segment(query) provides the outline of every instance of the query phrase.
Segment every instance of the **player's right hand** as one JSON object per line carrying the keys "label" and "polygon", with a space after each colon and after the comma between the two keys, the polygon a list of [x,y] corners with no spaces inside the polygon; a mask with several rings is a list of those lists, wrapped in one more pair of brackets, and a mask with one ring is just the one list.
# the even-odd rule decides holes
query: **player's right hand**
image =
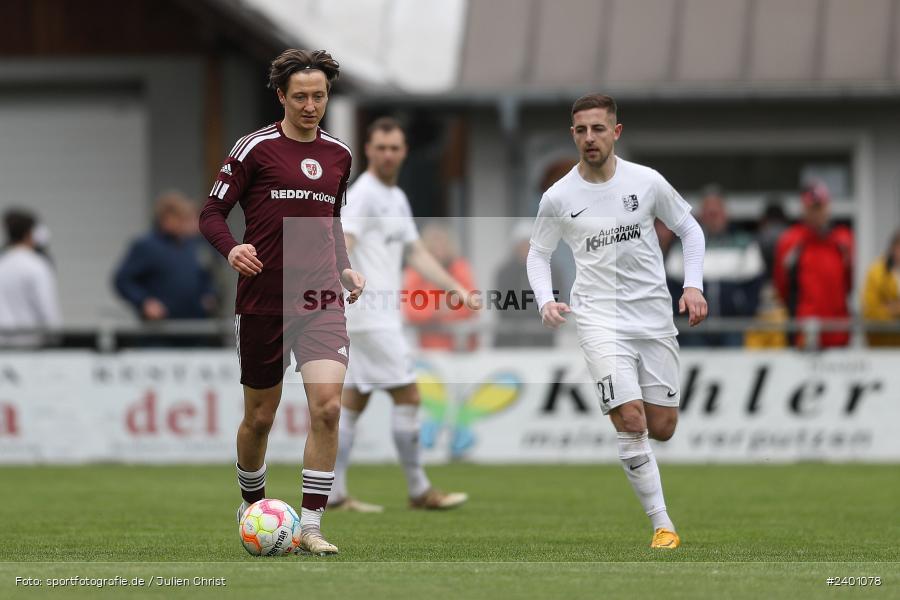
{"label": "player's right hand", "polygon": [[545,304],[541,309],[542,322],[547,328],[555,329],[566,322],[566,320],[563,315],[572,311],[566,303],[551,301]]}
{"label": "player's right hand", "polygon": [[239,274],[250,277],[259,274],[263,268],[263,264],[259,261],[255,247],[251,244],[240,244],[231,249],[228,256],[228,262]]}
{"label": "player's right hand", "polygon": [[341,272],[340,278],[341,283],[344,287],[350,293],[347,299],[348,304],[352,304],[356,302],[361,294],[366,284],[366,280],[363,275],[351,269],[347,268]]}
{"label": "player's right hand", "polygon": [[153,298],[147,298],[142,305],[142,312],[144,317],[148,320],[158,320],[165,319],[167,315],[167,310],[164,304],[157,299]]}

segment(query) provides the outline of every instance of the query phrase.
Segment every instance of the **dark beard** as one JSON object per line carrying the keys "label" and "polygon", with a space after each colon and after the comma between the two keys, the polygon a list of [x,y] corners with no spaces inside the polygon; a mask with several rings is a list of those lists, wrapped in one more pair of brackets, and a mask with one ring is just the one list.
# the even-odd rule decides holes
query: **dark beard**
{"label": "dark beard", "polygon": [[611,152],[605,155],[601,154],[600,158],[594,161],[587,159],[586,154],[581,155],[584,162],[593,168],[597,168],[601,167],[606,163],[610,156]]}

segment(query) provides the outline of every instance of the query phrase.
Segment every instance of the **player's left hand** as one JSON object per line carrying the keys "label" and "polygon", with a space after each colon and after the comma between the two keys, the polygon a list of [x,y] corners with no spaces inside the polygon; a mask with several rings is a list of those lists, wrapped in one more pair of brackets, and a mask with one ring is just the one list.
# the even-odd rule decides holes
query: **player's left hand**
{"label": "player's left hand", "polygon": [[702,293],[699,289],[691,287],[685,287],[679,303],[679,314],[684,314],[687,310],[689,318],[689,325],[692,327],[697,325],[703,321],[707,316],[708,312],[708,305]]}
{"label": "player's left hand", "polygon": [[367,281],[363,275],[351,269],[344,269],[341,274],[341,282],[344,288],[350,292],[347,302],[351,304],[356,302],[361,294]]}

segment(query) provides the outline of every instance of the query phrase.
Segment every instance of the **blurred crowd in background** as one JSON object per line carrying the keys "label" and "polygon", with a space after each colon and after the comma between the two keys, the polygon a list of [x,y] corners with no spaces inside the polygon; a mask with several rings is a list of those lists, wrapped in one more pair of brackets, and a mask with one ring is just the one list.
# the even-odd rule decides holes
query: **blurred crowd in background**
{"label": "blurred crowd in background", "polygon": [[[524,257],[541,193],[572,168],[575,157],[568,125],[571,100],[590,90],[616,96],[625,133],[616,146],[619,157],[658,169],[693,206],[707,238],[705,291],[712,311],[710,319],[694,331],[679,321],[683,347],[811,348],[898,344],[898,194],[900,63],[896,2],[786,2],[745,0],[630,2],[623,0],[443,0],[407,2],[339,2],[320,0],[131,0],[123,13],[116,3],[85,3],[74,0],[6,0],[10,33],[0,43],[0,210],[6,235],[0,274],[0,346],[97,347],[228,344],[236,275],[196,233],[196,211],[234,140],[282,117],[284,111],[264,82],[271,60],[287,47],[327,49],[342,65],[322,126],[353,148],[356,174],[366,167],[361,144],[367,124],[387,114],[402,121],[410,151],[400,179],[425,242],[458,279],[483,289],[527,290]],[[532,306],[472,313],[406,306],[405,317],[420,346],[432,348],[537,347],[561,344],[574,327],[544,331]],[[681,252],[671,233],[657,225],[674,302],[680,296]],[[554,287],[565,302],[574,276],[572,254],[563,246],[553,256]],[[409,273],[404,285],[428,291],[431,285]],[[240,209],[230,222],[240,237]],[[52,329],[56,335],[36,334],[25,329]]]}
{"label": "blurred crowd in background", "polygon": [[[755,228],[739,227],[731,222],[727,207],[727,191],[712,183],[704,189],[694,212],[706,235],[704,286],[712,317],[747,319],[752,323],[725,331],[701,327],[696,331],[681,327],[681,346],[768,348],[810,347],[804,332],[777,327],[792,318],[838,320],[856,316],[873,323],[900,324],[900,229],[884,244],[885,252],[868,266],[863,289],[853,290],[854,242],[852,229],[832,220],[829,188],[816,180],[801,189],[802,217],[794,223],[787,218],[780,197],[769,198]],[[229,318],[231,307],[224,305],[215,272],[227,267],[198,234],[198,204],[179,191],[168,191],[156,200],[153,226],[124,249],[115,272],[109,274],[109,284],[142,322]],[[38,331],[63,329],[57,286],[50,234],[36,213],[19,207],[4,212],[5,247],[0,255],[0,328],[4,347],[51,345],[59,341]],[[423,349],[474,350],[483,339],[472,326],[480,317],[465,307],[454,310],[434,303],[434,295],[424,295],[433,300],[423,305],[404,304],[403,313]],[[554,345],[554,332],[540,329],[537,311],[531,306],[498,311],[493,326],[492,344],[498,347],[538,347]],[[422,225],[421,236],[428,249],[455,278],[469,288],[478,290],[470,260],[449,223],[434,219]],[[492,290],[520,293],[529,289],[525,266],[532,221],[522,219],[512,227],[510,253],[490,284]],[[657,232],[676,315],[683,273],[681,252],[677,238],[658,221]],[[223,340],[215,335],[166,337],[151,333],[140,337],[137,346],[215,346]],[[560,264],[554,265],[555,287],[564,302],[572,282],[572,270],[566,263],[566,251],[559,251]],[[811,347],[845,347],[851,343],[850,329],[825,329]],[[900,346],[900,332],[867,331],[864,342],[871,346]],[[434,285],[409,268],[403,282],[407,291],[436,289]]]}

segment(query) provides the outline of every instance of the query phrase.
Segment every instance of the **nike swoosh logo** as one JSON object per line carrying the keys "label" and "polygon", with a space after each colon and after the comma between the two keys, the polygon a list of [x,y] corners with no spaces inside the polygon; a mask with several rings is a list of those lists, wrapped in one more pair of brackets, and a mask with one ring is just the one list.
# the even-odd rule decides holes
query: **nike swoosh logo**
{"label": "nike swoosh logo", "polygon": [[586,208],[585,208],[580,211],[576,213],[570,213],[571,218],[575,218],[588,209]]}
{"label": "nike swoosh logo", "polygon": [[633,471],[649,463],[649,458],[648,460],[638,465],[634,466],[630,466],[629,468]]}
{"label": "nike swoosh logo", "polygon": [[661,547],[666,547],[671,546],[674,542],[674,540],[669,540],[671,541],[665,544],[660,544]]}
{"label": "nike swoosh logo", "polygon": [[667,397],[671,398],[676,396],[677,394],[677,392],[671,391],[669,392],[667,392]]}

